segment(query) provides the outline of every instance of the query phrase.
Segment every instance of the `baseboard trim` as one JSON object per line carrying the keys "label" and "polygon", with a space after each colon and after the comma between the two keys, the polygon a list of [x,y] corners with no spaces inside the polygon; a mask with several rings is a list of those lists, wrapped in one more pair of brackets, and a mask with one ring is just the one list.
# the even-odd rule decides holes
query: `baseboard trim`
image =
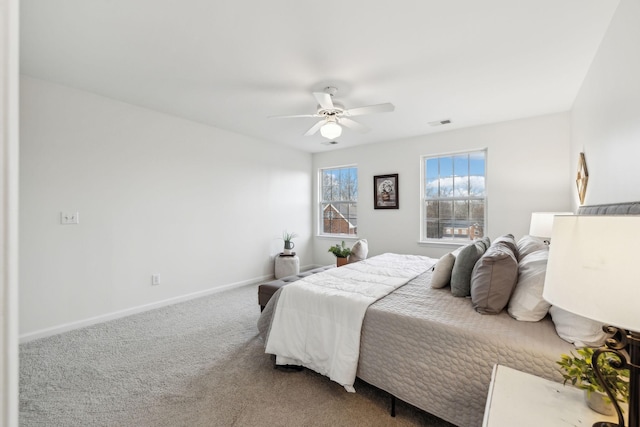
{"label": "baseboard trim", "polygon": [[[258,283],[267,280],[273,279],[273,275],[267,275],[261,277],[225,285],[175,297],[118,311],[60,325],[24,334],[19,336],[19,341],[21,344],[38,339],[47,337],[89,326],[158,308],[221,292],[227,290]],[[256,305],[257,303],[257,294],[256,296]]]}

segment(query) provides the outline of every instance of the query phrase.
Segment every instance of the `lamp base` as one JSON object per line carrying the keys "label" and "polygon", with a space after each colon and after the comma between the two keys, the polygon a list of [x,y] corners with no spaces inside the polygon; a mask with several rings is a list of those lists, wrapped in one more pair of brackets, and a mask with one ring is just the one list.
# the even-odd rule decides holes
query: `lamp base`
{"label": "lamp base", "polygon": [[603,421],[604,422],[598,422],[594,423],[592,427],[625,427],[623,426],[618,425],[620,424]]}

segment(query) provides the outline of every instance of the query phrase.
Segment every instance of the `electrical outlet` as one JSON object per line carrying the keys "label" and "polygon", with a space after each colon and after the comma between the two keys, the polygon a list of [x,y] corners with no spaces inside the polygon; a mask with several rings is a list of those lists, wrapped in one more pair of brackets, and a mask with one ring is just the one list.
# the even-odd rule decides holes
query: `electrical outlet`
{"label": "electrical outlet", "polygon": [[151,283],[153,285],[159,285],[160,283],[160,274],[152,274],[152,278]]}
{"label": "electrical outlet", "polygon": [[63,225],[72,225],[79,224],[79,212],[61,212],[60,215],[60,223]]}

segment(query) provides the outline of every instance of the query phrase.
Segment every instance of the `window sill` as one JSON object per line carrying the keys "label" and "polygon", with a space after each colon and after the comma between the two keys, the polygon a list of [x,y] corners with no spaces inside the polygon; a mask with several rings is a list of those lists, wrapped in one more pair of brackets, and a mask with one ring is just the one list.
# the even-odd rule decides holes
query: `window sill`
{"label": "window sill", "polygon": [[327,239],[331,239],[333,240],[338,239],[348,241],[356,241],[360,239],[359,237],[351,234],[352,235],[346,235],[348,234],[340,235],[336,234],[334,235],[322,234],[318,234],[317,233],[316,238]]}
{"label": "window sill", "polygon": [[419,246],[432,247],[438,247],[442,248],[443,247],[458,248],[466,245],[472,242],[471,240],[467,241],[452,241],[426,240],[422,240],[417,242]]}

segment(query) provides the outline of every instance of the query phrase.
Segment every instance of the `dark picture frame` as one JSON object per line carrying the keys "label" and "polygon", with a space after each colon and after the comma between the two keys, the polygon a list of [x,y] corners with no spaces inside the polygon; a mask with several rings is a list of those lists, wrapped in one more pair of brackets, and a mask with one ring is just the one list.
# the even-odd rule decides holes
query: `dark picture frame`
{"label": "dark picture frame", "polygon": [[374,199],[374,209],[399,209],[399,187],[398,174],[389,174],[385,175],[377,175],[373,177]]}

